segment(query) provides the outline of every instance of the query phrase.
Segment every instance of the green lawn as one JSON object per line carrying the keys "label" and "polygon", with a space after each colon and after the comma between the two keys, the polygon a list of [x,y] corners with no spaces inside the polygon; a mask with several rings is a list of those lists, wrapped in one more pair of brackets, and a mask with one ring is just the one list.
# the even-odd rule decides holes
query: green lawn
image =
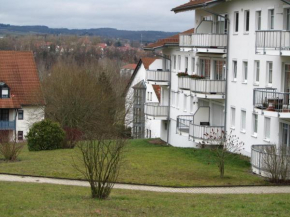
{"label": "green lawn", "polygon": [[[206,150],[184,149],[150,144],[147,140],[131,140],[127,147],[125,162],[120,173],[119,182],[146,184],[173,186],[203,186],[216,185],[251,185],[266,184],[266,182],[261,178],[250,173],[250,164],[248,158],[241,157],[232,160],[226,164],[225,177],[224,179],[219,178],[219,174],[217,166],[214,161],[213,154],[210,150]],[[26,147],[19,157],[20,161],[12,163],[0,162],[0,173],[5,173],[66,178],[84,178],[72,167],[72,158],[78,158],[79,154],[78,149],[70,150],[62,150],[35,152],[29,152]]]}
{"label": "green lawn", "polygon": [[122,216],[126,217],[133,216],[156,216],[160,217],[165,216],[200,216],[204,217],[209,216],[251,216],[256,217],[263,216],[289,216],[290,208],[290,195],[284,194],[277,195],[273,194],[265,195],[206,195],[178,194],[115,190],[114,190],[108,200],[102,201],[90,198],[90,188],[40,184],[12,183],[0,182],[0,217],[14,217],[39,216],[43,217],[66,216],[75,217],[90,216]]}

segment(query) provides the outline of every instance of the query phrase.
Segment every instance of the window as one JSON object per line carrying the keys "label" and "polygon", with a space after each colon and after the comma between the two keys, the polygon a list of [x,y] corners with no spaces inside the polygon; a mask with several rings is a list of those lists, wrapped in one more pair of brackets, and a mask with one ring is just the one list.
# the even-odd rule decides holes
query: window
{"label": "window", "polygon": [[243,83],[247,83],[248,77],[248,62],[244,61],[243,64]]}
{"label": "window", "polygon": [[152,101],[152,92],[150,92],[150,101]]}
{"label": "window", "polygon": [[239,30],[239,12],[235,12],[234,15],[234,22],[235,20],[234,24],[235,24],[234,28],[234,32],[237,33]]}
{"label": "window", "polygon": [[192,58],[192,73],[196,72],[195,71],[195,58]]}
{"label": "window", "polygon": [[256,30],[261,30],[261,20],[262,22],[261,17],[261,11],[257,11],[256,14]]}
{"label": "window", "polygon": [[22,141],[23,139],[23,131],[18,131],[18,141]]}
{"label": "window", "polygon": [[174,55],[173,58],[173,69],[176,69],[176,55]]}
{"label": "window", "polygon": [[9,121],[9,109],[0,109],[0,121]]}
{"label": "window", "polygon": [[274,9],[270,9],[268,13],[269,24],[267,25],[269,25],[269,29],[272,30],[274,29]]}
{"label": "window", "polygon": [[210,78],[210,70],[211,66],[210,61],[209,59],[200,59],[200,76],[202,76],[208,79]]}
{"label": "window", "polygon": [[181,70],[181,57],[182,56],[178,55],[178,69]]}
{"label": "window", "polygon": [[220,61],[216,60],[215,62],[214,60],[214,79],[217,80],[225,80],[225,61]]}
{"label": "window", "polygon": [[272,85],[272,81],[273,67],[273,62],[267,62],[267,82],[268,86],[271,86]]}
{"label": "window", "polygon": [[227,23],[227,19],[226,21],[227,15],[222,15],[225,17],[218,16],[217,18],[216,29],[216,33],[224,34],[227,33],[228,30],[226,29],[228,28]]}
{"label": "window", "polygon": [[183,107],[184,111],[187,111],[187,95],[184,95]]}
{"label": "window", "polygon": [[194,97],[192,96],[189,98],[191,99],[190,102],[190,112],[193,113],[194,111]]}
{"label": "window", "polygon": [[260,72],[260,61],[255,61],[255,67],[254,76],[254,80],[255,82],[253,83],[258,84],[259,84]]}
{"label": "window", "polygon": [[288,9],[285,9],[285,26],[286,24],[285,30],[288,30],[289,32],[290,28],[290,8],[286,8]]}
{"label": "window", "polygon": [[236,112],[235,108],[232,107],[231,110],[231,127],[234,128],[235,128],[235,120]]}
{"label": "window", "polygon": [[24,118],[24,111],[22,110],[18,110],[18,120],[23,120]]}
{"label": "window", "polygon": [[256,136],[258,131],[258,115],[257,114],[253,114],[253,135]]}
{"label": "window", "polygon": [[237,61],[233,61],[233,80],[236,81],[237,79]]}
{"label": "window", "polygon": [[185,72],[188,72],[188,57],[185,57]]}
{"label": "window", "polygon": [[246,111],[242,110],[241,113],[241,132],[246,132]]}
{"label": "window", "polygon": [[244,29],[245,27],[245,32],[249,32],[250,22],[250,12],[251,11],[247,10],[244,12],[245,20],[245,26]]}
{"label": "window", "polygon": [[3,87],[2,90],[1,97],[4,98],[9,98],[9,89],[5,87]]}
{"label": "window", "polygon": [[270,118],[265,117],[265,137],[264,135],[265,139],[265,140],[269,141],[270,139],[270,121],[271,123]]}

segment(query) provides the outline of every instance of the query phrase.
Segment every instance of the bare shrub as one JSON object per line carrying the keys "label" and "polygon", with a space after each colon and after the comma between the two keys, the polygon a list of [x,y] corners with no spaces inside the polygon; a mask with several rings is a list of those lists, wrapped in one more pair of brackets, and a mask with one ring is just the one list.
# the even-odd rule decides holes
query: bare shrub
{"label": "bare shrub", "polygon": [[24,144],[22,143],[16,143],[16,141],[12,141],[14,142],[1,142],[0,145],[0,154],[4,156],[5,161],[16,161],[24,146]]}
{"label": "bare shrub", "polygon": [[262,149],[264,149],[263,157],[263,161],[266,172],[268,172],[270,176],[270,181],[275,183],[284,182],[286,181],[288,176],[290,173],[290,156],[288,152],[287,154],[287,151],[283,149],[278,149],[276,145],[272,145],[274,146],[266,146]]}
{"label": "bare shrub", "polygon": [[[211,146],[211,150],[212,150],[217,160],[220,176],[222,178],[224,177],[225,169],[225,161],[227,161],[230,152],[231,153],[240,154],[243,149],[244,145],[244,143],[240,141],[238,137],[231,132],[227,134],[226,132],[212,129],[210,132],[205,134],[206,140],[200,145],[203,146],[207,145]],[[230,155],[233,156],[235,155]]]}
{"label": "bare shrub", "polygon": [[82,142],[77,145],[81,153],[81,159],[82,167],[75,163],[75,168],[84,175],[85,179],[89,182],[91,188],[91,192],[92,198],[105,199],[109,196],[114,185],[117,180],[122,162],[123,151],[127,140],[122,139],[108,140],[101,138],[99,139]]}

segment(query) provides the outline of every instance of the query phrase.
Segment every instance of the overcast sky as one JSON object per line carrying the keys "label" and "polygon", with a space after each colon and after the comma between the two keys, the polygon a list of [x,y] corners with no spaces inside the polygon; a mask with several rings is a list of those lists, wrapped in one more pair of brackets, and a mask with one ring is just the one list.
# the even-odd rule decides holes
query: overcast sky
{"label": "overcast sky", "polygon": [[0,23],[15,25],[44,25],[55,28],[96,28],[107,27],[128,30],[145,30],[176,31],[183,31],[194,27],[194,11],[176,14],[170,10],[190,0],[0,0]]}

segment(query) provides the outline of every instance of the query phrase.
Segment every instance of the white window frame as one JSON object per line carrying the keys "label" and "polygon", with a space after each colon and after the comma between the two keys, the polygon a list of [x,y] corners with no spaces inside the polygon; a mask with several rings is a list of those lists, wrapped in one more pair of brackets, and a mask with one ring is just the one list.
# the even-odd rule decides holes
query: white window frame
{"label": "white window frame", "polygon": [[273,8],[269,9],[268,10],[268,29],[270,30],[274,30],[275,26],[275,9]]}
{"label": "white window frame", "polygon": [[187,72],[188,74],[189,69],[188,64],[189,66],[189,58],[186,56],[184,61],[185,65],[185,72]]}
{"label": "white window frame", "polygon": [[250,29],[250,10],[244,10],[244,31],[245,33],[249,33]]}
{"label": "white window frame", "polygon": [[246,120],[247,114],[246,110],[242,109],[241,112],[241,120],[240,129],[241,133],[246,133]]}
{"label": "white window frame", "polygon": [[257,113],[253,113],[253,114],[252,118],[253,116],[252,122],[253,126],[252,124],[252,135],[253,137],[257,137],[258,133],[258,118],[259,120],[258,115]]}
{"label": "white window frame", "polygon": [[176,70],[177,60],[176,55],[174,55],[173,58],[174,59],[173,62],[173,69]]}
{"label": "white window frame", "polygon": [[271,131],[271,118],[267,117],[265,117],[264,122],[264,141],[270,142],[268,141],[270,141]]}
{"label": "white window frame", "polygon": [[290,8],[285,8],[284,11],[284,30],[290,31]]}
{"label": "white window frame", "polygon": [[244,60],[243,63],[243,77],[242,82],[245,84],[247,84],[248,80],[248,61]]}
{"label": "white window frame", "polygon": [[267,79],[266,81],[267,87],[272,87],[273,81],[273,62],[271,61],[267,61],[267,74],[266,79]]}
{"label": "white window frame", "polygon": [[234,32],[236,35],[239,31],[240,16],[238,11],[235,11],[234,14]]}
{"label": "white window frame", "polygon": [[178,70],[181,70],[181,55],[178,55]]}
{"label": "white window frame", "polygon": [[187,97],[189,97],[185,94],[184,93],[183,102],[183,108],[184,112],[186,112],[188,108],[187,107],[187,99],[188,101]]}
{"label": "white window frame", "polygon": [[193,57],[192,60],[192,74],[196,73],[195,72],[195,71],[196,65],[195,67],[196,61],[195,57]]}
{"label": "white window frame", "polygon": [[259,60],[255,60],[254,63],[254,85],[259,85],[260,79],[260,69],[261,65]]}
{"label": "white window frame", "polygon": [[262,11],[261,10],[257,10],[256,13],[256,30],[259,30],[257,31],[261,30],[262,26]]}
{"label": "white window frame", "polygon": [[231,129],[235,129],[236,121],[236,108],[235,107],[231,107]]}
{"label": "white window frame", "polygon": [[232,65],[233,77],[233,81],[237,81],[238,67],[238,61],[237,60],[233,60]]}

